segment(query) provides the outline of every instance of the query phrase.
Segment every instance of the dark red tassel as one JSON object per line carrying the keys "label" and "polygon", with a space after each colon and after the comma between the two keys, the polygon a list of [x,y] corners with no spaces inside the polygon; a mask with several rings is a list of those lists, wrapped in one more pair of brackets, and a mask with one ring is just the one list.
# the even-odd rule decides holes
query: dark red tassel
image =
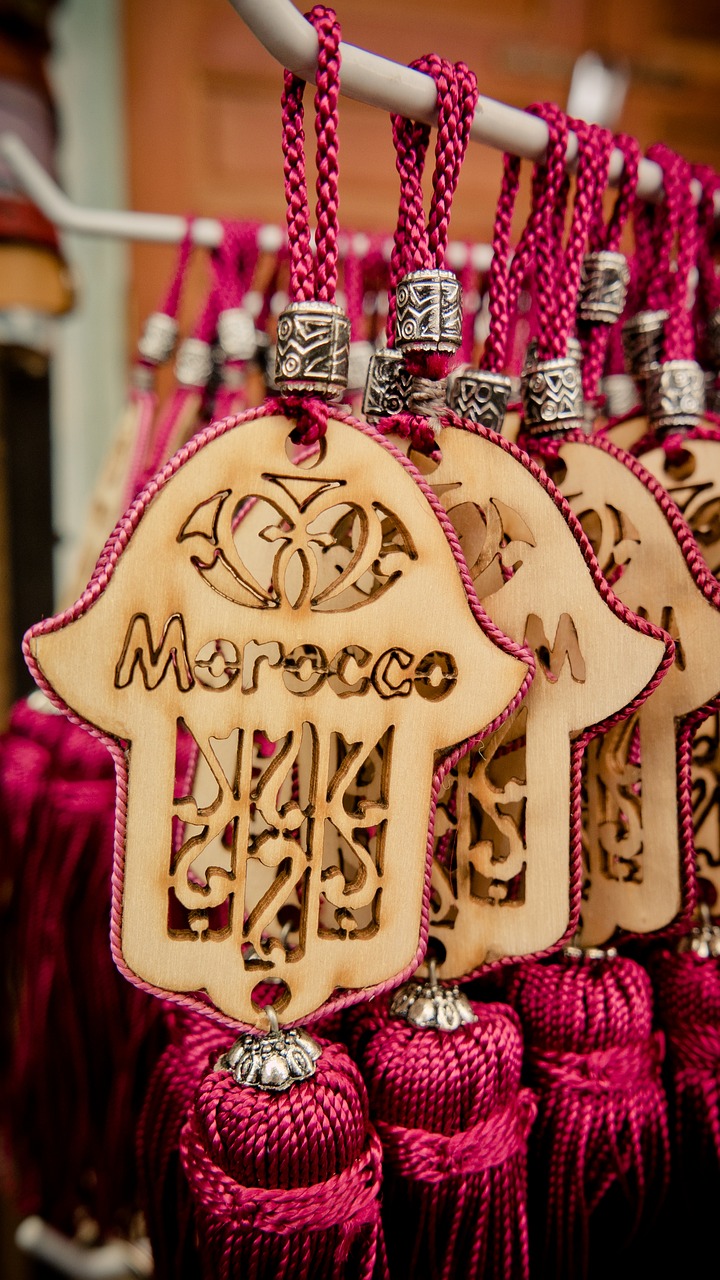
{"label": "dark red tassel", "polygon": [[669,1146],[666,1101],[660,1078],[663,1039],[653,1031],[650,979],[640,965],[628,958],[599,953],[597,958],[563,957],[548,963],[534,962],[521,967],[511,982],[510,999],[519,1013],[525,1037],[528,1078],[538,1096],[538,1118],[531,1137],[529,1176],[532,1265],[541,1276],[586,1277],[591,1254],[594,1272],[602,1260],[614,1264],[637,1229],[652,1217],[666,1190],[669,1170]]}
{"label": "dark red tassel", "polygon": [[690,949],[681,953],[665,950],[655,957],[651,970],[655,986],[658,1018],[666,1036],[668,1053],[667,1078],[673,1125],[674,1155],[673,1182],[681,1210],[691,1208],[701,1221],[704,1210],[715,1211],[720,1195],[720,948],[713,954],[700,954]]}
{"label": "dark red tassel", "polygon": [[[35,727],[51,758],[34,796],[24,834],[20,871],[15,881],[13,942],[17,991],[7,1128],[18,1212],[37,1213],[65,1234],[74,1235],[81,1219],[92,1219],[98,1239],[118,1231],[128,1233],[136,1207],[134,1128],[141,1103],[140,1091],[166,1039],[160,1003],[131,986],[116,972],[109,949],[110,894],[115,800],[114,766],[105,746],[62,717],[45,713]],[[7,787],[15,749],[5,762]]]}
{"label": "dark red tassel", "polygon": [[167,1016],[171,1039],[155,1066],[148,1086],[137,1132],[137,1145],[140,1197],[153,1254],[155,1280],[199,1280],[200,1261],[197,1249],[191,1196],[179,1159],[180,1136],[202,1077],[227,1046],[228,1034],[209,1020],[195,1014],[185,1014],[168,1005]]}
{"label": "dark red tassel", "polygon": [[367,1095],[359,1071],[340,1044],[318,1042],[323,1045],[314,1076],[277,1093],[240,1084],[229,1070],[209,1070],[202,1080],[190,1115],[181,1135],[180,1156],[194,1205],[203,1277],[209,1280],[318,1280],[345,1277],[351,1280],[385,1280],[387,1275],[379,1205],[381,1157],[380,1142],[368,1122]]}
{"label": "dark red tassel", "polygon": [[392,1276],[420,1280],[447,1280],[451,1277],[525,1278],[528,1273],[528,1240],[526,1206],[526,1138],[535,1111],[530,1091],[520,1088],[522,1044],[518,1021],[512,1010],[495,1003],[465,1005],[464,1017],[475,1015],[477,1021],[458,1024],[452,1032],[411,1025],[413,1017],[425,1020],[430,1004],[420,984],[412,983],[395,995],[391,1007],[400,1008],[404,992],[411,991],[415,1003],[403,1009],[406,1016],[392,1016],[386,1000],[375,1002],[357,1016],[350,1043],[367,1083],[372,1117],[383,1143],[384,1167],[383,1220]]}

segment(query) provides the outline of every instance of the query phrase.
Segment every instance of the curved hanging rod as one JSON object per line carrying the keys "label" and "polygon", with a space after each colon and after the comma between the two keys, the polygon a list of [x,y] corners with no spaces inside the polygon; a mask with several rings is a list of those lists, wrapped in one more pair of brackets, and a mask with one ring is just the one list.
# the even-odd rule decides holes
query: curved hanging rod
{"label": "curved hanging rod", "polygon": [[[30,149],[17,135],[7,132],[0,134],[0,156],[11,172],[19,187],[54,225],[61,230],[85,234],[159,243],[179,243],[186,231],[187,220],[179,215],[85,208],[71,201],[44,168]],[[455,269],[462,269],[469,259],[476,271],[484,273],[489,267],[493,251],[489,245],[452,242],[448,245],[448,262]],[[218,219],[204,217],[193,219],[192,242],[202,247],[215,248],[222,242],[223,226]],[[261,250],[275,253],[285,241],[285,229],[269,224],[258,229],[258,245]],[[365,233],[340,234],[339,247],[342,256],[352,253],[361,258],[368,252],[370,241]],[[382,254],[389,260],[393,241],[389,238],[382,242]]]}
{"label": "curved hanging rod", "polygon": [[[341,93],[355,100],[432,125],[436,123],[436,87],[431,77],[360,48],[343,42],[341,46],[342,64]],[[317,36],[312,26],[295,7],[291,0],[229,0],[233,7],[266,50],[282,65],[309,81],[314,81],[317,58]],[[475,140],[532,161],[542,158],[548,143],[548,130],[545,122],[517,108],[479,96],[470,135]],[[657,163],[642,158],[639,167],[638,196],[657,203],[663,196],[663,173]],[[609,179],[611,185],[617,185],[624,163],[622,153],[616,148],[611,157]],[[571,169],[578,155],[577,136],[569,133],[566,162]],[[696,199],[701,194],[696,183]]]}

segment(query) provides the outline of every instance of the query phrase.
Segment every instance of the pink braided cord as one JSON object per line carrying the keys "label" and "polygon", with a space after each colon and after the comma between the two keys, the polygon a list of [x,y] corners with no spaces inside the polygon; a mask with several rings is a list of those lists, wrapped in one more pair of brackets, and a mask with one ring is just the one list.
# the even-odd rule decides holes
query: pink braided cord
{"label": "pink braided cord", "polygon": [[396,153],[396,165],[400,178],[400,202],[390,266],[390,295],[387,328],[388,345],[393,345],[395,334],[395,291],[401,278],[413,270],[434,267],[445,269],[451,207],[468,142],[478,94],[476,76],[463,62],[454,64],[432,53],[416,60],[410,66],[434,78],[437,90],[437,129],[432,190],[427,223],[423,207],[422,180],[431,127],[396,115],[392,116],[393,141]]}
{"label": "pink braided cord", "polygon": [[[607,224],[603,224],[602,211],[602,190],[599,182],[596,203],[596,217],[589,234],[589,248],[593,253],[602,250],[618,251],[624,229],[635,202],[640,154],[640,146],[629,134],[615,134],[613,145],[622,152],[624,159],[623,171],[620,178],[617,197]],[[590,404],[596,400],[600,379],[603,373],[612,330],[611,326],[603,324],[592,325],[584,340],[583,381],[584,399]],[[606,185],[607,179],[606,175],[602,185]]]}
{"label": "pink braided cord", "polygon": [[[670,360],[694,358],[694,333],[691,313],[688,306],[690,273],[697,261],[700,245],[698,214],[691,187],[692,171],[688,163],[664,144],[656,143],[648,149],[648,158],[653,160],[662,167],[665,193],[662,248],[658,276],[664,279],[664,297],[669,313],[664,332],[663,359]],[[673,253],[675,270],[671,269]],[[648,295],[655,297],[651,288]]]}
{"label": "pink braided cord", "polygon": [[[548,145],[544,159],[536,164],[533,171],[530,215],[519,240],[509,271],[507,287],[507,320],[516,314],[521,289],[530,271],[534,271],[538,308],[541,315],[550,316],[554,310],[554,295],[556,268],[553,229],[557,230],[557,219],[564,211],[567,188],[565,165],[567,142],[567,123],[564,114],[553,103],[539,103],[528,107],[528,112],[545,120],[549,133]],[[498,325],[505,317],[501,310],[498,316]],[[511,174],[509,179],[511,191],[513,179]]]}
{"label": "pink braided cord", "polygon": [[536,1112],[531,1090],[523,1090],[513,1102],[497,1109],[473,1126],[447,1136],[422,1129],[409,1128],[378,1120],[377,1126],[386,1156],[400,1176],[428,1183],[439,1183],[448,1178],[466,1177],[500,1165],[524,1149],[528,1133]]}
{"label": "pink braided cord", "polygon": [[314,263],[312,259],[305,157],[304,113],[303,100],[305,81],[286,70],[282,100],[282,131],[290,271],[289,294],[291,301],[308,301],[312,299],[333,303],[337,284],[338,246],[338,106],[340,75],[340,25],[333,10],[323,5],[316,5],[305,16],[318,33],[318,59],[315,96],[316,168],[316,249]]}

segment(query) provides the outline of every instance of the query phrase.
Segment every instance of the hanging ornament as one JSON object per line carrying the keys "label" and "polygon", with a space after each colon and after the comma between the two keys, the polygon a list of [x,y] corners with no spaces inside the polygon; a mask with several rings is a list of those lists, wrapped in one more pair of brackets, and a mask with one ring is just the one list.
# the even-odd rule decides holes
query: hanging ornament
{"label": "hanging ornament", "polygon": [[[653,1039],[650,987],[637,963],[598,949],[621,929],[638,933],[676,923],[691,907],[694,890],[688,759],[692,732],[715,696],[712,668],[692,642],[716,622],[717,596],[677,512],[630,456],[571,427],[568,432],[548,410],[544,437],[534,418],[530,448],[542,458],[583,525],[603,571],[624,604],[664,627],[675,639],[675,661],[661,684],[632,717],[591,744],[586,755],[584,846],[586,867],[579,944],[556,963],[523,967],[513,983],[513,1001],[520,1014],[528,1044],[529,1077],[539,1090],[539,1116],[531,1162],[531,1185],[546,1205],[544,1221],[534,1220],[531,1242],[538,1266],[565,1275],[583,1275],[608,1244],[613,1258],[653,1214],[668,1178],[667,1116],[660,1078],[662,1043]],[[567,328],[553,321],[552,279],[564,281],[568,261],[557,254],[537,263],[545,348],[552,356],[567,339]],[[569,238],[574,243],[586,213],[577,191]],[[594,146],[592,130],[579,128],[580,145]],[[548,1161],[555,1171],[548,1185]]]}
{"label": "hanging ornament", "polygon": [[[527,440],[535,453],[542,458],[583,525],[603,571],[624,605],[668,631],[675,641],[675,660],[664,681],[634,717],[596,741],[587,754],[586,880],[582,913],[582,942],[593,947],[611,940],[617,927],[633,934],[660,930],[689,911],[694,893],[689,757],[694,729],[706,718],[717,695],[717,676],[707,658],[708,636],[717,625],[718,588],[705,569],[689,531],[664,491],[632,457],[600,437],[561,431],[560,422],[549,420],[544,444],[536,426]],[[548,324],[545,340],[555,345],[565,341],[562,330]],[[540,284],[545,269],[539,262]]]}
{"label": "hanging ornament", "polygon": [[[293,1238],[312,1236],[307,1274],[372,1274],[383,1265],[378,1222],[379,1156],[360,1075],[338,1048],[315,1040],[296,1023],[388,989],[416,966],[426,942],[433,808],[450,746],[493,729],[513,710],[531,682],[525,650],[502,635],[478,605],[453,529],[422,477],[377,431],[328,406],[346,381],[348,324],[335,302],[337,266],[337,119],[339,28],[333,12],[319,5],[310,16],[319,36],[317,250],[312,260],[303,155],[302,81],[287,73],[283,112],[291,274],[289,304],[278,319],[275,381],[280,399],[238,419],[229,418],[194,437],[148,484],[112,535],[89,586],[72,610],[31,630],[25,646],[31,669],[49,694],[110,747],[118,775],[112,950],[119,967],[132,981],[244,1032],[203,1082],[185,1129],[182,1150],[205,1270],[258,1268],[255,1274],[298,1275]],[[175,786],[178,731],[187,730],[216,786],[205,806]],[[378,795],[368,789],[362,772],[373,749],[382,753]],[[268,1180],[252,1160],[259,1140],[263,1160],[281,1169],[280,1181]],[[278,913],[291,904],[298,907],[297,927],[284,937]],[[281,1215],[289,1237],[285,1248],[273,1249]],[[230,746],[231,769],[220,765],[221,745]],[[270,572],[255,569],[269,547]]]}
{"label": "hanging ornament", "polygon": [[[590,721],[625,713],[672,660],[661,633],[616,606],[577,524],[547,478],[521,452],[481,425],[468,429],[444,409],[434,433],[433,454],[420,465],[454,522],[477,589],[511,633],[535,649],[538,674],[517,716],[456,762],[440,797],[431,904],[432,978],[409,983],[389,1003],[358,1017],[353,1043],[369,1087],[372,1111],[384,1143],[387,1181],[385,1221],[391,1264],[400,1274],[445,1275],[479,1272],[491,1256],[507,1275],[524,1274],[525,1197],[510,1203],[503,1188],[508,1177],[523,1185],[524,1135],[530,1117],[516,1076],[508,1075],[506,1131],[480,1084],[495,1056],[513,1058],[502,1037],[517,1035],[505,1011],[469,1005],[461,994],[437,982],[435,971],[450,979],[478,971],[484,963],[549,949],[576,925],[580,890],[580,762]],[[491,276],[488,386],[510,383],[502,372],[509,316],[499,303],[507,291],[507,253],[515,186],[515,167],[501,197]],[[394,132],[404,184],[394,255],[400,286],[407,266],[406,225],[418,223],[403,211],[421,208],[422,138],[414,170],[403,159],[415,143],[414,125],[395,123]],[[452,380],[453,393],[461,382],[472,416],[486,417],[492,395],[480,390],[485,371],[462,369]],[[414,415],[407,412],[384,420],[383,429],[417,440]],[[438,75],[438,144],[453,102]],[[607,653],[624,653],[617,667],[627,682],[609,679]],[[516,1242],[504,1256],[491,1222]],[[507,395],[492,408],[495,423],[503,419]],[[488,1131],[498,1132],[503,1155],[489,1144]],[[427,225],[431,226],[436,207],[434,196]],[[392,1063],[402,1064],[394,1082]]]}
{"label": "hanging ornament", "polygon": [[[458,533],[476,589],[500,627],[534,651],[538,675],[516,716],[457,762],[441,794],[433,878],[431,932],[441,975],[455,978],[473,973],[488,962],[544,952],[575,931],[580,901],[580,773],[583,750],[591,737],[627,720],[661,679],[672,659],[663,634],[622,607],[608,588],[579,525],[548,478],[522,452],[484,427],[453,420],[434,437],[438,460],[422,460],[422,468]],[[517,160],[509,158],[499,205],[491,273],[489,350],[483,361],[500,378],[507,347],[509,316],[501,301],[508,296],[508,246],[514,196],[518,186]],[[548,202],[536,173],[536,203]],[[485,417],[477,399],[470,411]],[[556,153],[559,159],[563,139],[558,135]],[[530,225],[540,217],[534,207]],[[396,418],[385,429],[395,430]]]}

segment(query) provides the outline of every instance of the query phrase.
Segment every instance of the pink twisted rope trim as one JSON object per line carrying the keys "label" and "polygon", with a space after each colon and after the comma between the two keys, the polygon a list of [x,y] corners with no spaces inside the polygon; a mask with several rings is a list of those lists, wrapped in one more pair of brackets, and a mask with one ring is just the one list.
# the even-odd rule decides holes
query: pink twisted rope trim
{"label": "pink twisted rope trim", "polygon": [[[612,144],[623,152],[624,164],[613,209],[607,224],[603,226],[602,211],[602,192],[598,192],[595,220],[590,229],[588,246],[591,252],[605,250],[618,251],[627,221],[635,203],[640,155],[640,146],[629,134],[615,134]],[[584,342],[583,379],[583,391],[585,400],[591,404],[597,400],[599,382],[603,372],[612,330],[610,325],[593,325]]]}
{"label": "pink twisted rope trim", "polygon": [[[123,506],[127,506],[135,497],[142,482],[145,461],[150,451],[154,423],[158,405],[157,395],[154,389],[141,389],[133,387],[130,393],[130,402],[135,405],[138,415],[134,446],[125,489]],[[193,218],[188,217],[186,230],[179,247],[172,278],[163,301],[157,311],[173,319],[177,319],[182,291],[193,248],[192,232]],[[136,363],[152,375],[157,365],[138,354]]]}
{"label": "pink twisted rope trim", "polygon": [[[554,307],[555,262],[552,247],[554,241],[552,232],[560,214],[564,218],[565,202],[568,190],[565,169],[565,156],[567,144],[567,123],[564,115],[553,103],[539,103],[527,108],[530,113],[544,119],[548,127],[549,139],[544,160],[535,165],[533,171],[530,215],[518,243],[507,275],[506,310],[499,304],[495,315],[496,335],[492,344],[506,356],[507,327],[517,311],[520,292],[530,271],[535,271],[535,287],[541,314],[550,315]],[[513,187],[512,158],[507,158],[509,196],[514,201]]]}
{"label": "pink twisted rope trim", "polygon": [[697,261],[699,274],[698,297],[708,315],[720,306],[720,276],[716,269],[713,248],[716,221],[715,216],[715,196],[720,190],[720,175],[707,165],[694,164],[692,168],[692,175],[701,185],[701,196],[697,212],[700,236],[700,240]]}
{"label": "pink twisted rope trim", "polygon": [[607,130],[580,120],[568,119],[568,127],[575,131],[578,138],[578,159],[573,209],[568,237],[564,248],[558,243],[558,281],[555,293],[557,301],[556,313],[557,339],[554,345],[554,354],[566,354],[567,340],[574,333],[581,270],[591,231],[601,216],[603,195],[607,186],[610,156],[613,144],[613,137]]}
{"label": "pink twisted rope trim", "polygon": [[340,25],[333,10],[323,5],[316,5],[305,16],[318,33],[318,61],[315,98],[316,166],[316,253],[313,267],[309,220],[309,207],[305,163],[304,109],[303,104],[305,81],[286,70],[282,100],[282,131],[290,270],[289,293],[291,301],[308,301],[314,299],[333,304],[337,283],[338,245],[338,105],[340,78]]}
{"label": "pink twisted rope trim", "polygon": [[[284,402],[269,400],[262,406],[215,423],[198,433],[153,477],[119,521],[104,548],[88,586],[73,606],[30,627],[23,640],[24,659],[37,685],[68,718],[103,743],[112,755],[116,772],[116,800],[110,941],[114,961],[122,973],[138,987],[190,1010],[203,1013],[221,1025],[242,1030],[250,1028],[212,1008],[201,993],[187,995],[158,988],[140,978],[125,964],[121,946],[122,900],[128,796],[128,769],[125,745],[83,719],[64,703],[46,680],[32,653],[31,644],[36,637],[60,629],[84,613],[108,586],[118,562],[151,502],[172,478],[179,468],[200,450],[228,431],[284,411]],[[502,651],[524,663],[527,670],[518,692],[505,709],[480,733],[443,758],[434,771],[430,802],[426,857],[425,886],[418,947],[410,963],[396,977],[371,988],[344,992],[331,998],[324,1006],[302,1021],[305,1023],[394,988],[416,970],[424,956],[428,938],[430,881],[434,848],[433,835],[437,799],[444,779],[464,753],[498,728],[514,711],[526,694],[535,672],[534,654],[524,645],[511,640],[494,624],[480,604],[455,531],[439,500],[426,481],[404,454],[369,424],[351,417],[343,407],[329,407],[321,401],[303,401],[308,412],[330,413],[381,446],[407,472],[427,499],[449,543],[472,613],[485,635]]]}
{"label": "pink twisted rope trim", "polygon": [[520,181],[521,162],[519,157],[506,153],[503,159],[503,177],[496,211],[492,241],[492,256],[488,279],[489,330],[480,361],[480,369],[502,374],[506,366],[508,334],[511,315],[510,296],[510,273],[509,258],[511,229]]}

